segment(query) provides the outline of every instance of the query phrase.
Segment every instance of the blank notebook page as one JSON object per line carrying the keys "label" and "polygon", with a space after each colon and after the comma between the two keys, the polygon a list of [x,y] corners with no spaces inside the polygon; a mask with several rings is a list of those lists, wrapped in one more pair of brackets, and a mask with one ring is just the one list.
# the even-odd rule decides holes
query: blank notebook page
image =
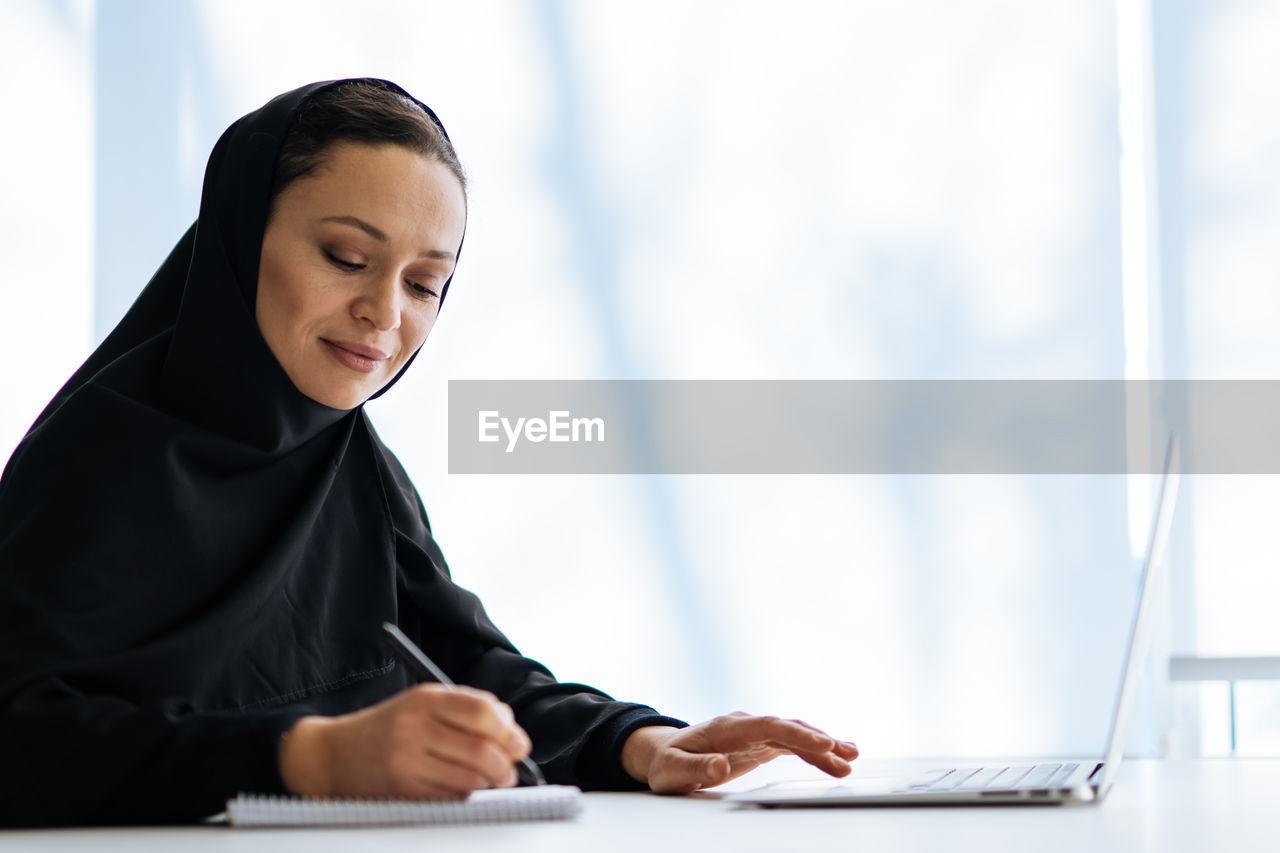
{"label": "blank notebook page", "polygon": [[241,794],[227,802],[227,819],[231,825],[247,827],[284,826],[346,826],[359,825],[483,823],[571,818],[581,812],[581,790],[574,786],[547,785],[474,791],[465,801],[424,801],[381,799],[335,799]]}

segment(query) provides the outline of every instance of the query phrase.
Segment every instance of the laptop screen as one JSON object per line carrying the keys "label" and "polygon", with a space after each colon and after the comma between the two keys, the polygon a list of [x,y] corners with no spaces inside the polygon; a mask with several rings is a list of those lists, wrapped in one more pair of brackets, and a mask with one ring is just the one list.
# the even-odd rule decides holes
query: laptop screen
{"label": "laptop screen", "polygon": [[1163,575],[1163,565],[1180,478],[1179,451],[1176,435],[1170,434],[1166,450],[1163,473],[1140,580],[1137,607],[1122,668],[1118,692],[1105,751],[1104,766],[1097,783],[1100,790],[1105,790],[1122,756],[1126,725],[1148,650],[1154,593],[1158,581]]}

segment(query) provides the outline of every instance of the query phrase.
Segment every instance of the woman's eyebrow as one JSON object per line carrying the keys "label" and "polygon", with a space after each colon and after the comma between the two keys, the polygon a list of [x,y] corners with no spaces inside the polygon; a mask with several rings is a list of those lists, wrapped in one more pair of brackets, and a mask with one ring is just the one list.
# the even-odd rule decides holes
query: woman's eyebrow
{"label": "woman's eyebrow", "polygon": [[[357,217],[348,215],[322,217],[320,222],[331,222],[356,227],[375,239],[385,244],[389,242],[387,235],[375,226]],[[418,257],[445,260],[453,260],[455,256],[452,252],[435,249],[421,252]]]}

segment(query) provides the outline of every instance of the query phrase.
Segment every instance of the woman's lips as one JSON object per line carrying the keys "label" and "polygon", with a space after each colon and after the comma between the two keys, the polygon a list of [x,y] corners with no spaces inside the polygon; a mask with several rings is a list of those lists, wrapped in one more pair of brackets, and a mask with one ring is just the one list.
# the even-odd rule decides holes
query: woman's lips
{"label": "woman's lips", "polygon": [[380,368],[389,356],[377,349],[353,342],[340,341],[336,342],[325,339],[321,339],[337,360],[350,369],[363,373],[372,373]]}

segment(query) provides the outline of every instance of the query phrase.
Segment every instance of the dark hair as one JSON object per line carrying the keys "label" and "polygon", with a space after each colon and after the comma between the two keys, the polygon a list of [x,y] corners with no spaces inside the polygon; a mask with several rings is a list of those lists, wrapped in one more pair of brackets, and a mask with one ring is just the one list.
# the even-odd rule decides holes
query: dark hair
{"label": "dark hair", "polygon": [[335,84],[309,97],[299,108],[283,140],[269,196],[268,217],[273,212],[279,195],[293,182],[312,173],[323,164],[328,149],[339,142],[400,145],[444,164],[459,180],[465,196],[467,183],[465,174],[454,149],[438,120],[415,101],[396,90],[374,81],[357,80]]}

